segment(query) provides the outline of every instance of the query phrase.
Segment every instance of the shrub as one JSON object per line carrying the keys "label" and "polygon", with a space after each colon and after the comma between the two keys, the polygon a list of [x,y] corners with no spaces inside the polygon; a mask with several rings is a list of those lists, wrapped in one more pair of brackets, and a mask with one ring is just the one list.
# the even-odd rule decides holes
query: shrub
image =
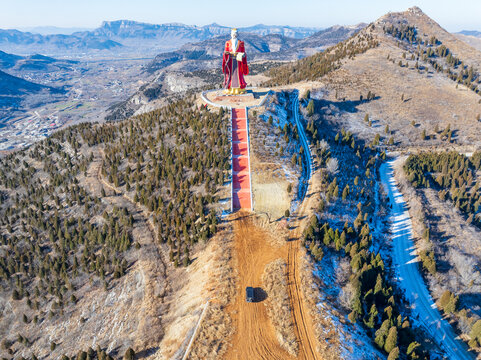
{"label": "shrub", "polygon": [[125,360],[133,360],[135,359],[135,355],[136,355],[134,350],[132,348],[128,348],[123,358]]}

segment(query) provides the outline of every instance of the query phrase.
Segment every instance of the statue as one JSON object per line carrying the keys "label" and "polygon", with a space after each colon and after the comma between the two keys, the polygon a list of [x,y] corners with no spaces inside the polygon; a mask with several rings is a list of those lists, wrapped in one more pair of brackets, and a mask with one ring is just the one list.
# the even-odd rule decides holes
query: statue
{"label": "statue", "polygon": [[222,69],[224,76],[224,87],[227,94],[231,95],[242,94],[246,92],[246,83],[244,79],[244,75],[248,75],[249,71],[246,58],[244,42],[237,39],[237,29],[231,29],[231,39],[226,42],[223,56]]}

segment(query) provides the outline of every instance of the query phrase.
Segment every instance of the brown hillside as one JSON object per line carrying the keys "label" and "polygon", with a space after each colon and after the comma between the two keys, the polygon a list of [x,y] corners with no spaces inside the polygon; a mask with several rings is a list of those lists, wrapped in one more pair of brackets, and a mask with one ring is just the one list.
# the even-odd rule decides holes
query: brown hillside
{"label": "brown hillside", "polygon": [[448,32],[436,22],[422,11],[419,7],[413,7],[403,12],[389,13],[377,20],[375,24],[383,25],[392,24],[409,24],[416,27],[418,31],[418,36],[422,38],[427,39],[434,35],[456,55],[468,64],[481,69],[481,52],[464,42],[455,35]]}
{"label": "brown hillside", "polygon": [[481,38],[473,36],[464,35],[462,34],[455,34],[456,37],[465,43],[469,45],[479,51],[481,51]]}
{"label": "brown hillside", "polygon": [[[309,88],[319,90],[311,92],[319,100],[316,105],[325,120],[330,120],[370,141],[377,134],[381,134],[381,142],[388,144],[392,135],[395,145],[408,146],[447,146],[460,145],[477,146],[481,137],[481,123],[478,118],[481,113],[480,79],[481,65],[481,52],[474,49],[443,29],[418,8],[412,8],[405,12],[399,13],[389,13],[370,25],[348,41],[355,44],[367,37],[379,44],[353,56],[345,57],[326,75],[311,83],[301,82],[293,85],[301,90]],[[402,40],[385,32],[392,25],[397,28],[412,26],[416,29],[417,41],[422,44],[419,52],[416,42],[411,43],[407,40]],[[460,59],[457,66],[448,65],[446,57],[436,55],[429,57],[425,56],[426,51],[434,51],[442,46],[446,46],[454,58]],[[470,65],[473,66],[472,82],[467,83],[467,73]],[[431,46],[428,42],[434,36],[437,40],[436,45]],[[456,77],[462,70],[464,77],[459,82]],[[363,121],[367,113],[372,123]],[[448,126],[451,131],[451,141],[449,137],[449,131],[443,132]],[[316,80],[312,76],[303,80]],[[278,83],[282,83],[281,78],[275,78]],[[291,65],[300,68],[303,64]],[[461,61],[466,64],[463,71]],[[427,138],[422,139],[424,130]],[[473,89],[467,89],[466,83]]]}

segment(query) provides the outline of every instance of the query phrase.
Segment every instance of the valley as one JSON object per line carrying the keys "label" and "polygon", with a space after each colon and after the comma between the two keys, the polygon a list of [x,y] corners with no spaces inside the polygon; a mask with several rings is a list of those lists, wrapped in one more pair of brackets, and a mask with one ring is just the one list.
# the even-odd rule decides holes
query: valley
{"label": "valley", "polygon": [[33,92],[27,87],[25,94],[21,92],[14,96],[8,97],[1,97],[4,103],[0,108],[0,134],[2,141],[0,150],[7,151],[26,147],[49,135],[58,128],[83,122],[103,122],[112,104],[124,101],[141,86],[148,81],[149,77],[142,72],[146,59],[138,60],[101,60],[86,62],[76,62],[63,69],[36,69],[32,70],[16,69],[7,69],[11,73],[23,77],[30,82],[44,86],[49,86],[55,89],[63,89],[62,93],[54,97]]}

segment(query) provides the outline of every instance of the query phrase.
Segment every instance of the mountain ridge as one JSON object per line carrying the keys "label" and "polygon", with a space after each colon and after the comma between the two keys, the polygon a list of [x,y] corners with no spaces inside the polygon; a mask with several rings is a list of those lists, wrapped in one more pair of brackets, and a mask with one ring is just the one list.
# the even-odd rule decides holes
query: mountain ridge
{"label": "mountain ridge", "polygon": [[[154,56],[161,52],[174,50],[187,43],[203,41],[216,36],[230,34],[230,28],[215,23],[203,26],[189,25],[178,23],[152,24],[128,20],[103,21],[101,26],[93,30],[75,32],[70,35],[58,34],[43,35],[15,30],[0,30],[0,48],[4,51],[17,54],[28,55],[35,53],[43,53],[50,56],[82,55],[86,52],[106,52],[113,56],[129,53],[137,53],[141,51],[146,55]],[[284,26],[275,26],[259,24],[253,26],[239,29],[240,33],[251,33],[262,35],[280,34],[284,36],[300,39],[310,36],[320,29],[314,28],[308,28]]]}
{"label": "mountain ridge", "polygon": [[481,39],[481,31],[473,30],[463,30],[459,32],[456,34],[460,34],[468,36],[480,37]]}
{"label": "mountain ridge", "polygon": [[19,73],[25,70],[32,71],[37,71],[50,72],[67,69],[77,62],[73,61],[60,60],[39,54],[35,54],[28,56],[21,56],[4,52],[0,50],[0,70],[7,70]]}
{"label": "mountain ridge", "polygon": [[[323,49],[349,37],[364,27],[364,23],[350,26],[342,26],[338,25],[325,29],[321,30],[306,38],[302,39],[296,39],[287,37],[280,34],[270,34],[262,36],[250,33],[241,33],[240,38],[245,42],[246,50],[250,61],[263,59],[278,60],[293,60],[305,56]],[[147,67],[148,72],[152,72],[163,68],[179,61],[190,60],[219,60],[225,43],[231,36],[225,34],[208,39],[200,42],[184,44],[180,49],[173,52],[162,53],[156,56]]]}

